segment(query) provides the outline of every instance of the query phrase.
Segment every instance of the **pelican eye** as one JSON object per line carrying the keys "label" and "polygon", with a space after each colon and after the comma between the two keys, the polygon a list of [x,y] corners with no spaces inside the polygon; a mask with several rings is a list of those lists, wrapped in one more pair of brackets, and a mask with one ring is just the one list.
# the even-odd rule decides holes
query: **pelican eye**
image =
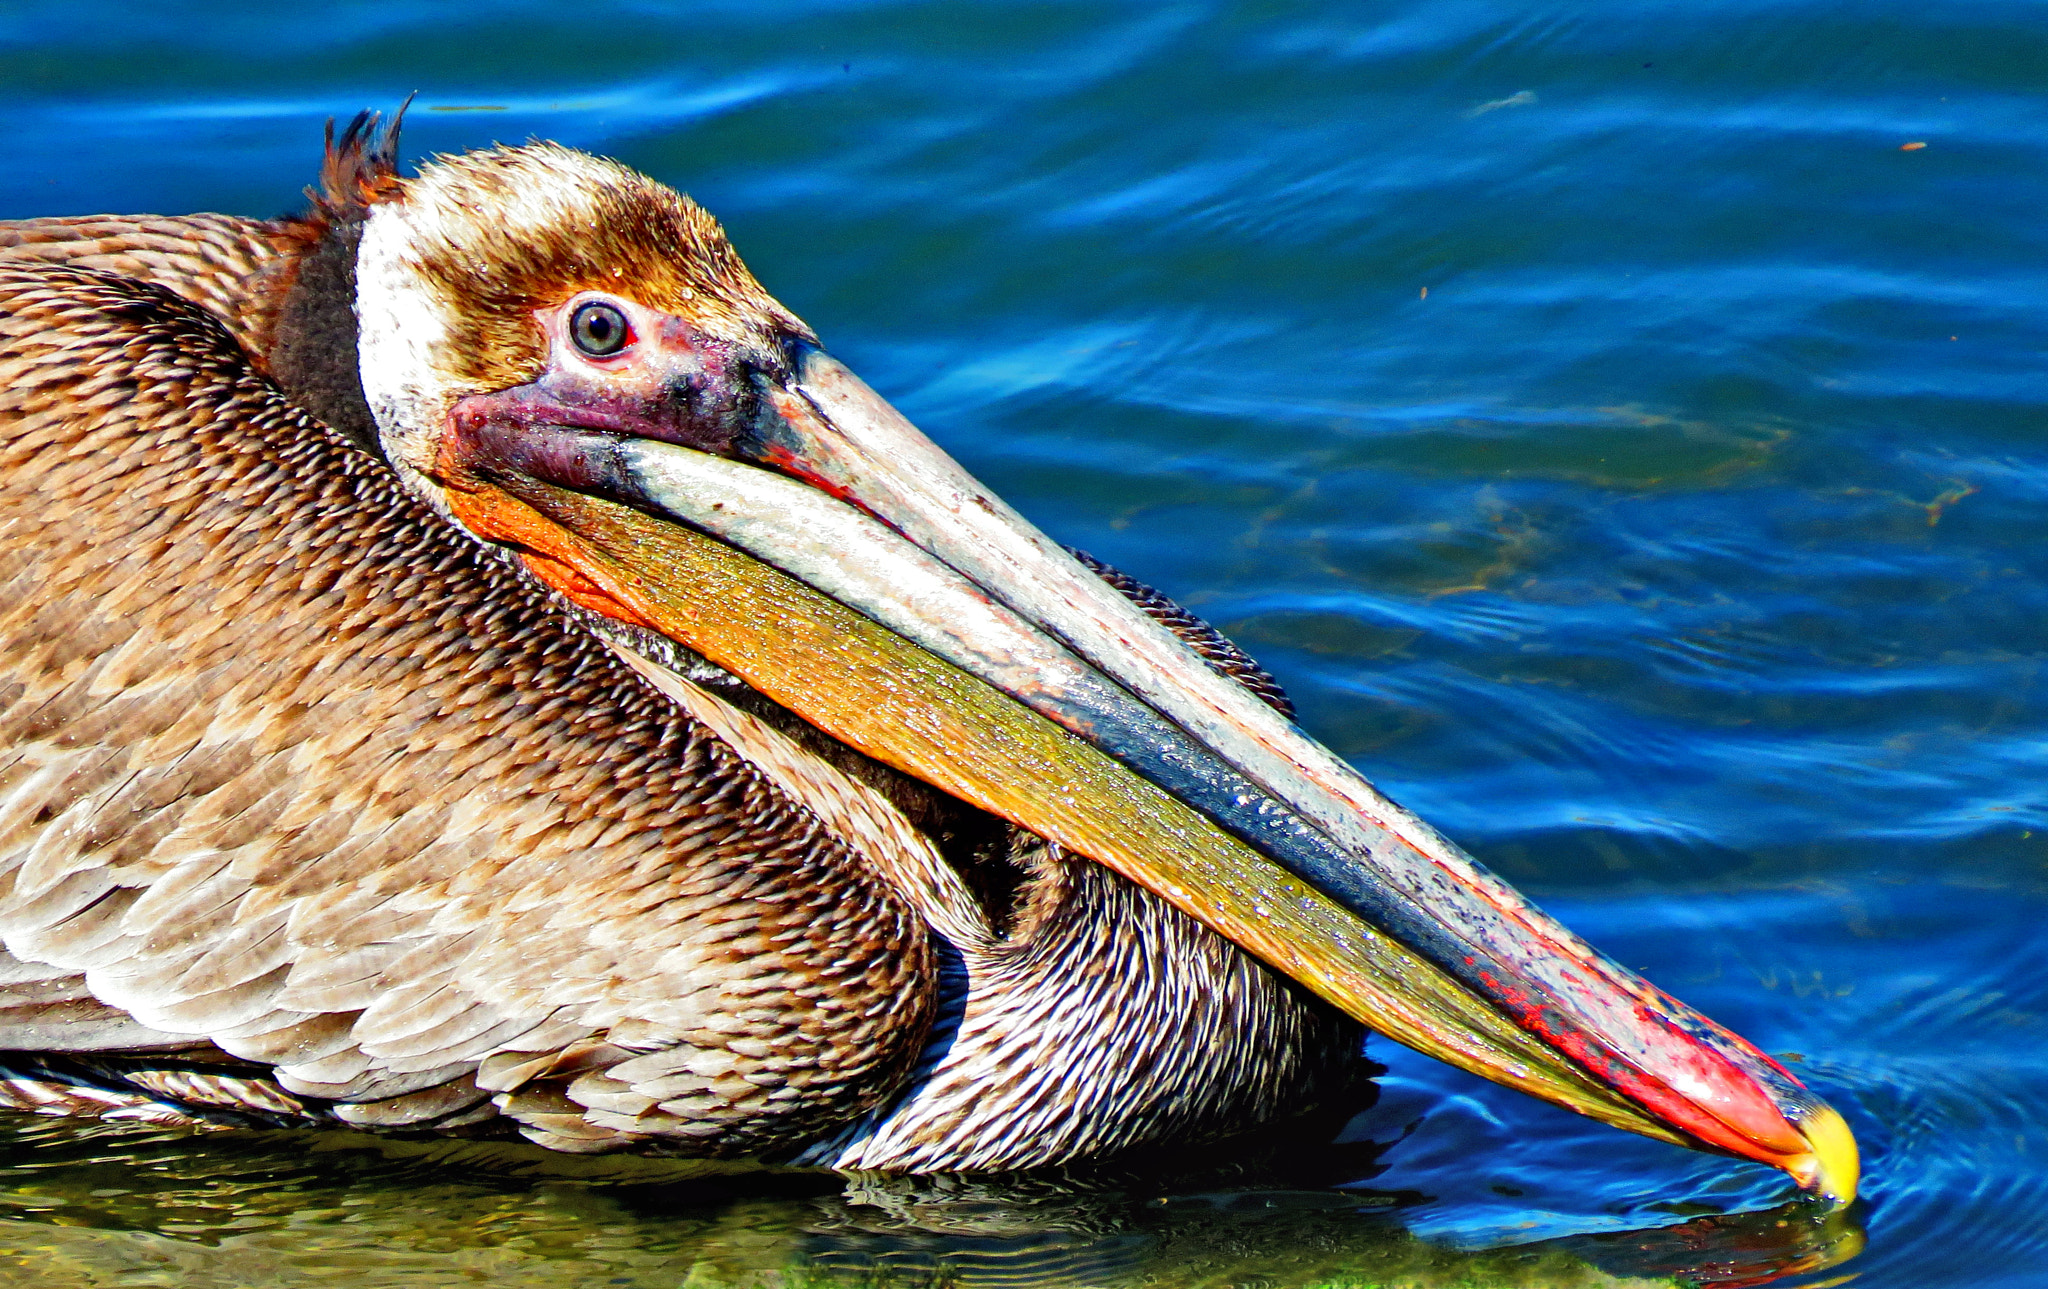
{"label": "pelican eye", "polygon": [[579,306],[570,318],[569,333],[576,347],[586,356],[597,358],[613,356],[623,350],[631,339],[630,327],[623,311],[613,304],[594,301]]}

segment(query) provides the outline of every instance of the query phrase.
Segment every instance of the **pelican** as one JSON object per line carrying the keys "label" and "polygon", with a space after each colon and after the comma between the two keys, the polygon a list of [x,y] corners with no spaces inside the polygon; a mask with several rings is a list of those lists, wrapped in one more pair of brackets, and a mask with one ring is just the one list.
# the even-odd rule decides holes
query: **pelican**
{"label": "pelican", "polygon": [[1024,1169],[1241,1130],[1339,1094],[1356,1072],[1363,1028],[1623,1129],[1769,1164],[1837,1203],[1854,1197],[1857,1152],[1841,1117],[1751,1045],[1596,953],[1296,728],[1273,680],[1219,635],[1151,589],[1052,542],[980,485],[843,366],[749,274],[712,218],[687,198],[618,164],[542,141],[441,158],[401,176],[396,127],[367,112],[335,138],[301,217],[66,217],[0,226],[0,1099],[14,1108],[185,1124],[306,1123],[527,1138],[563,1152],[636,1151],[901,1172]]}

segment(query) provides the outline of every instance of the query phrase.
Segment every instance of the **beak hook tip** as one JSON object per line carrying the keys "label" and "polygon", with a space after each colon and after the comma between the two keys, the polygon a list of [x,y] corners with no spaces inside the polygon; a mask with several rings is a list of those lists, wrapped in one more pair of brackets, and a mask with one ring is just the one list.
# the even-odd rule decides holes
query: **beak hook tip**
{"label": "beak hook tip", "polygon": [[1801,1108],[1795,1124],[1810,1146],[1810,1153],[1791,1162],[1788,1168],[1803,1189],[1809,1191],[1815,1199],[1833,1208],[1845,1208],[1856,1199],[1860,1177],[1860,1155],[1854,1136],[1841,1115],[1831,1107],[1817,1100]]}

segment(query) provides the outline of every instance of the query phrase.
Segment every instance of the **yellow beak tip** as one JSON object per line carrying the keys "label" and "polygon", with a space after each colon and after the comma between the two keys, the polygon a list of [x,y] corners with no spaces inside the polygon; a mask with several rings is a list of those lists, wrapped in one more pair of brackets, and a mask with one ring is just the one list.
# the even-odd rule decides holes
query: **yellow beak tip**
{"label": "yellow beak tip", "polygon": [[1860,1156],[1854,1136],[1838,1112],[1823,1103],[1813,1102],[1799,1117],[1798,1128],[1810,1147],[1810,1153],[1788,1162],[1787,1169],[1805,1190],[1832,1207],[1845,1207],[1856,1199],[1860,1177]]}

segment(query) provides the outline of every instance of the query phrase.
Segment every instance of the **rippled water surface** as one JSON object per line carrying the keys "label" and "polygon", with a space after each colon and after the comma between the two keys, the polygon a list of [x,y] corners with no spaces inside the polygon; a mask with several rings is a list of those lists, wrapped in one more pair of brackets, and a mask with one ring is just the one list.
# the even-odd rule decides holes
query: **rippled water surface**
{"label": "rippled water surface", "polygon": [[616,155],[695,194],[721,216],[760,277],[848,362],[1043,527],[1182,597],[1268,662],[1299,698],[1306,727],[1622,960],[1789,1060],[1849,1116],[1867,1151],[1866,1202],[1841,1218],[1795,1208],[1774,1174],[1611,1132],[1380,1045],[1382,1092],[1328,1141],[1264,1140],[1149,1169],[972,1183],[735,1178],[317,1135],[191,1136],[23,1121],[0,1123],[0,1284],[669,1286],[882,1280],[977,1285],[1606,1284],[1664,1280],[1918,1286],[2039,1284],[2048,1254],[2048,686],[2048,462],[2041,353],[2048,338],[2048,6],[1779,0],[1171,4],[755,3],[10,6],[0,13],[0,216],[132,211],[277,213],[314,176],[321,120],[417,92],[408,155],[539,135]]}

